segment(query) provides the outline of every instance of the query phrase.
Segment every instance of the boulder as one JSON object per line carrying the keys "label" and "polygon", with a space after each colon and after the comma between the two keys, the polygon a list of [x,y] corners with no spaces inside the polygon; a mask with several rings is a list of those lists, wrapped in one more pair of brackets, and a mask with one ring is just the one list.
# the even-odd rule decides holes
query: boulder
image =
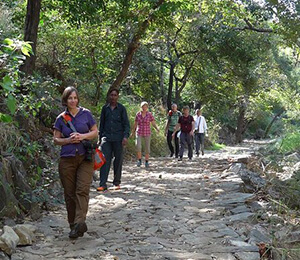
{"label": "boulder", "polygon": [[[3,169],[3,165],[0,161],[0,198],[1,196],[0,205],[0,217],[8,216],[9,217],[13,217],[17,216],[18,212],[18,202],[14,195],[14,192],[11,185],[10,184],[7,180],[7,173],[5,173]],[[8,176],[8,178],[12,178],[10,177]]]}
{"label": "boulder", "polygon": [[35,237],[34,234],[30,228],[27,227],[29,226],[23,225],[17,225],[14,227],[13,228],[15,232],[19,237],[20,240],[19,241],[18,245],[22,246],[31,245],[35,241]]}
{"label": "boulder", "polygon": [[15,198],[16,198],[21,206],[22,209],[28,212],[30,210],[31,206],[31,202],[32,192],[30,187],[27,183],[26,176],[26,172],[21,161],[13,155],[8,155],[10,156],[5,156],[2,161],[3,163],[3,169],[6,174],[7,184],[13,187],[14,193]]}
{"label": "boulder", "polygon": [[230,166],[229,171],[233,172],[239,175],[244,183],[245,185],[246,191],[251,192],[264,188],[266,185],[266,181],[257,173],[251,171],[246,168],[244,164],[240,163],[233,163],[231,167]]}
{"label": "boulder", "polygon": [[0,240],[0,249],[4,252],[9,255],[12,255],[13,252],[15,252],[15,250],[19,242],[19,237],[10,226],[4,226],[3,231],[4,233],[1,235]]}

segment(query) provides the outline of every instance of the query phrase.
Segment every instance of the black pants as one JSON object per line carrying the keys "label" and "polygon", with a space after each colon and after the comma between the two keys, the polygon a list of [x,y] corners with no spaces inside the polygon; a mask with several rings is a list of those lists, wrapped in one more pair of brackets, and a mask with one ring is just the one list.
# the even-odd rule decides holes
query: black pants
{"label": "black pants", "polygon": [[[168,131],[167,136],[167,141],[169,149],[172,155],[174,154],[174,148],[172,142],[172,137],[173,131]],[[175,145],[175,156],[178,157],[179,151],[179,141],[177,137],[177,133],[179,132],[176,132],[175,135],[174,139]]]}
{"label": "black pants", "polygon": [[106,182],[107,182],[108,177],[110,169],[112,158],[114,157],[113,165],[114,171],[114,175],[113,184],[117,186],[118,185],[120,185],[121,181],[122,166],[123,160],[123,148],[122,141],[117,142],[117,141],[113,142],[107,141],[101,146],[103,152],[106,159],[106,163],[101,167],[100,172],[100,186],[106,188],[107,186]]}
{"label": "black pants", "polygon": [[199,150],[202,150],[200,151],[204,152],[204,138],[205,134],[203,133],[195,133],[195,137],[196,149],[196,154],[199,154]]}

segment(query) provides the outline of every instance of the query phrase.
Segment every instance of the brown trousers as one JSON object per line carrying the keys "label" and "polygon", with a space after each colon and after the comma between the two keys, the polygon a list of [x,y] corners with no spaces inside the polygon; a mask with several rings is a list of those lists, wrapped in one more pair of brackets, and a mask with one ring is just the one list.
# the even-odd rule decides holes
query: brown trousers
{"label": "brown trousers", "polygon": [[89,196],[90,186],[92,181],[93,171],[93,163],[88,161],[84,160],[84,155],[77,155],[74,157],[61,157],[59,163],[59,172],[62,185],[64,189],[64,193],[67,211],[69,224],[80,223],[85,221],[88,210]]}

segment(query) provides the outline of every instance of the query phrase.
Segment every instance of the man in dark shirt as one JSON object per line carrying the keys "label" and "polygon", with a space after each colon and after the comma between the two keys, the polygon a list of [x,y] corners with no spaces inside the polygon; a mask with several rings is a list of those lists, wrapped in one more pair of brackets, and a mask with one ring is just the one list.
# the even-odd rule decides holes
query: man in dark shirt
{"label": "man in dark shirt", "polygon": [[181,129],[180,138],[180,142],[179,159],[177,160],[181,161],[183,157],[185,144],[187,143],[188,147],[188,158],[191,160],[193,156],[193,148],[192,150],[193,136],[195,125],[194,118],[190,115],[189,114],[189,108],[190,107],[186,106],[183,109],[183,115],[178,119],[178,123],[175,128],[174,132],[172,136],[175,137],[175,133],[179,128]]}
{"label": "man in dark shirt", "polygon": [[120,189],[121,178],[123,158],[123,146],[127,145],[130,130],[130,126],[127,114],[126,108],[122,104],[118,103],[119,93],[118,89],[111,89],[108,94],[109,96],[109,103],[103,106],[101,113],[99,131],[99,140],[101,140],[101,148],[104,155],[106,159],[106,164],[103,165],[100,170],[100,187],[97,188],[97,191],[103,192],[107,191],[107,181],[111,163],[112,158],[115,157],[113,162],[114,170],[114,175],[113,184],[115,187],[115,189]]}

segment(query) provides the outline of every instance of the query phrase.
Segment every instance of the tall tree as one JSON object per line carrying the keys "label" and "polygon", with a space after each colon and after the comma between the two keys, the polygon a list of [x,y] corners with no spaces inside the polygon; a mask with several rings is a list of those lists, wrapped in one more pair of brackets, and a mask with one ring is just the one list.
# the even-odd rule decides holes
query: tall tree
{"label": "tall tree", "polygon": [[27,75],[31,75],[33,72],[35,67],[36,55],[35,56],[36,51],[38,32],[38,27],[40,19],[40,15],[41,5],[42,0],[28,0],[27,3],[27,7],[25,25],[24,37],[24,41],[29,42],[31,43],[33,55],[28,56],[25,61],[23,65],[21,66],[21,70]]}

